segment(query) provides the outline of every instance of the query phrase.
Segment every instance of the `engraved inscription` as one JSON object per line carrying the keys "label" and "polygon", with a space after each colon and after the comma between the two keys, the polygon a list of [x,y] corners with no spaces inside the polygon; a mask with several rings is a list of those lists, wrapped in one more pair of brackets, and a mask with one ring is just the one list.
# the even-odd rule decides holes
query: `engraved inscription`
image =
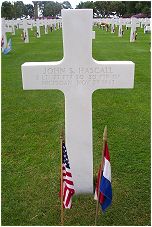
{"label": "engraved inscription", "polygon": [[110,85],[110,86],[114,85],[117,81],[119,79],[120,75],[112,71],[112,69],[109,65],[109,67],[105,66],[106,67],[99,66],[101,67],[80,67],[76,68],[60,67],[44,67],[41,73],[35,77],[37,80],[41,81],[41,84],[47,86],[47,85],[58,86],[56,85],[63,86],[73,86],[71,85],[80,86],[84,86],[105,85]]}

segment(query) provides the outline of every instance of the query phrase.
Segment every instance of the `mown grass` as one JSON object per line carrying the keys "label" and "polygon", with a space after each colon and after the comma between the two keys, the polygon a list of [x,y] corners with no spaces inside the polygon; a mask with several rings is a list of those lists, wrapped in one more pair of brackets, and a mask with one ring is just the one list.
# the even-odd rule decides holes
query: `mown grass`
{"label": "mown grass", "polygon": [[[30,44],[25,44],[21,41],[20,35],[22,31],[18,30],[16,36],[12,36],[13,50],[7,55],[2,57],[2,225],[29,226],[40,225],[60,225],[60,201],[58,195],[59,190],[60,164],[60,143],[59,139],[60,135],[61,127],[64,123],[64,96],[62,92],[56,90],[52,91],[23,91],[22,87],[21,70],[21,63],[33,61],[52,61],[62,59],[63,54],[61,30],[45,35],[42,29],[42,36],[39,40],[34,36],[35,31],[30,31]],[[111,156],[112,174],[113,198],[112,206],[107,211],[104,215],[99,211],[98,225],[150,225],[150,42],[150,34],[144,34],[142,29],[138,29],[138,37],[135,43],[129,43],[129,30],[125,32],[124,37],[120,38],[115,34],[95,28],[96,34],[96,38],[93,42],[93,57],[98,60],[132,60],[135,64],[135,85],[134,89],[98,90],[93,94],[93,114],[94,174],[97,173],[101,155],[101,151],[102,137],[104,126],[108,125],[108,143]],[[70,210],[65,210],[65,225],[94,225],[95,209],[95,202],[92,195],[82,195],[73,197],[73,208]]]}

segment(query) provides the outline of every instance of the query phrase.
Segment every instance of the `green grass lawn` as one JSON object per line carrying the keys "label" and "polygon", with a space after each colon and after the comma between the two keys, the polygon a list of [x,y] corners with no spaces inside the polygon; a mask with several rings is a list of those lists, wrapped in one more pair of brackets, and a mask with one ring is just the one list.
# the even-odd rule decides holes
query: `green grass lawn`
{"label": "green grass lawn", "polygon": [[[64,96],[62,92],[56,90],[44,91],[23,91],[22,87],[21,70],[21,63],[33,61],[52,61],[62,59],[63,54],[62,39],[62,34],[61,30],[56,31],[47,35],[42,30],[42,37],[38,40],[34,35],[34,31],[30,31],[30,44],[24,44],[21,40],[21,30],[17,30],[16,36],[12,36],[13,51],[6,55],[2,55],[2,166],[2,225],[30,226],[53,225],[60,225],[60,201],[58,195],[59,190],[60,166],[60,134],[61,128],[64,123]],[[130,30],[125,30],[124,38],[118,38],[117,33],[113,34],[95,28],[96,34],[96,38],[93,42],[93,57],[98,60],[110,60],[114,61],[119,60],[132,60],[135,64],[135,85],[134,89],[97,90],[93,95],[93,132],[94,176],[97,173],[101,158],[102,136],[105,125],[108,125],[108,141],[111,158],[112,172],[113,200],[112,205],[104,215],[99,211],[98,221],[98,225],[105,226],[113,225],[117,226],[122,225],[150,225],[150,196],[151,192],[150,187],[150,34],[143,34],[143,29],[138,29],[138,35],[136,43],[129,43],[129,36]],[[73,206],[71,210],[65,210],[65,225],[94,225],[95,211],[96,202],[94,200],[92,195],[82,195],[73,197]]]}

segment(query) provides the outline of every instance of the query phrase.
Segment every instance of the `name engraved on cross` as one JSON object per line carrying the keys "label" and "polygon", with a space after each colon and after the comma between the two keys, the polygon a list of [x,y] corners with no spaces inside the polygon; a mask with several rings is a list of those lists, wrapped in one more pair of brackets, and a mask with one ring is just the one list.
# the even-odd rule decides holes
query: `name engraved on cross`
{"label": "name engraved on cross", "polygon": [[118,82],[116,81],[119,79],[120,75],[113,72],[111,67],[104,66],[102,67],[92,67],[84,68],[86,67],[69,68],[55,67],[57,68],[51,67],[46,67],[40,71],[36,79],[40,82],[41,80],[41,85],[47,86],[54,85],[59,85],[70,86],[74,85],[75,87],[82,86],[89,87],[87,86],[92,86],[96,85],[101,87],[104,86],[104,87],[109,84],[109,85],[113,85]]}
{"label": "name engraved on cross", "polygon": [[24,63],[22,66],[22,71],[23,89],[28,90],[59,89],[65,94],[65,132],[66,144],[69,156],[76,193],[93,193],[93,167],[92,124],[92,93],[98,89],[133,88],[134,82],[134,63],[129,61],[97,61],[92,58],[92,34],[93,10],[89,9],[85,9],[81,10],[62,10],[63,41],[64,55],[63,60],[56,62],[38,62]]}

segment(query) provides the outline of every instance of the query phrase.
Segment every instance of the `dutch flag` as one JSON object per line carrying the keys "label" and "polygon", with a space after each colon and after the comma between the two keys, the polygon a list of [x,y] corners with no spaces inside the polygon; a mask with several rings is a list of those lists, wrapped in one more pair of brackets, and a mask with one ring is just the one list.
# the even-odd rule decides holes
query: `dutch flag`
{"label": "dutch flag", "polygon": [[105,142],[104,157],[103,164],[104,162],[103,169],[102,171],[101,169],[101,165],[98,174],[97,182],[95,192],[95,199],[98,200],[98,195],[97,197],[99,185],[100,184],[99,198],[99,202],[101,206],[103,212],[111,205],[112,201],[112,194],[111,177],[111,172],[110,157],[109,153],[108,146],[107,142]]}

